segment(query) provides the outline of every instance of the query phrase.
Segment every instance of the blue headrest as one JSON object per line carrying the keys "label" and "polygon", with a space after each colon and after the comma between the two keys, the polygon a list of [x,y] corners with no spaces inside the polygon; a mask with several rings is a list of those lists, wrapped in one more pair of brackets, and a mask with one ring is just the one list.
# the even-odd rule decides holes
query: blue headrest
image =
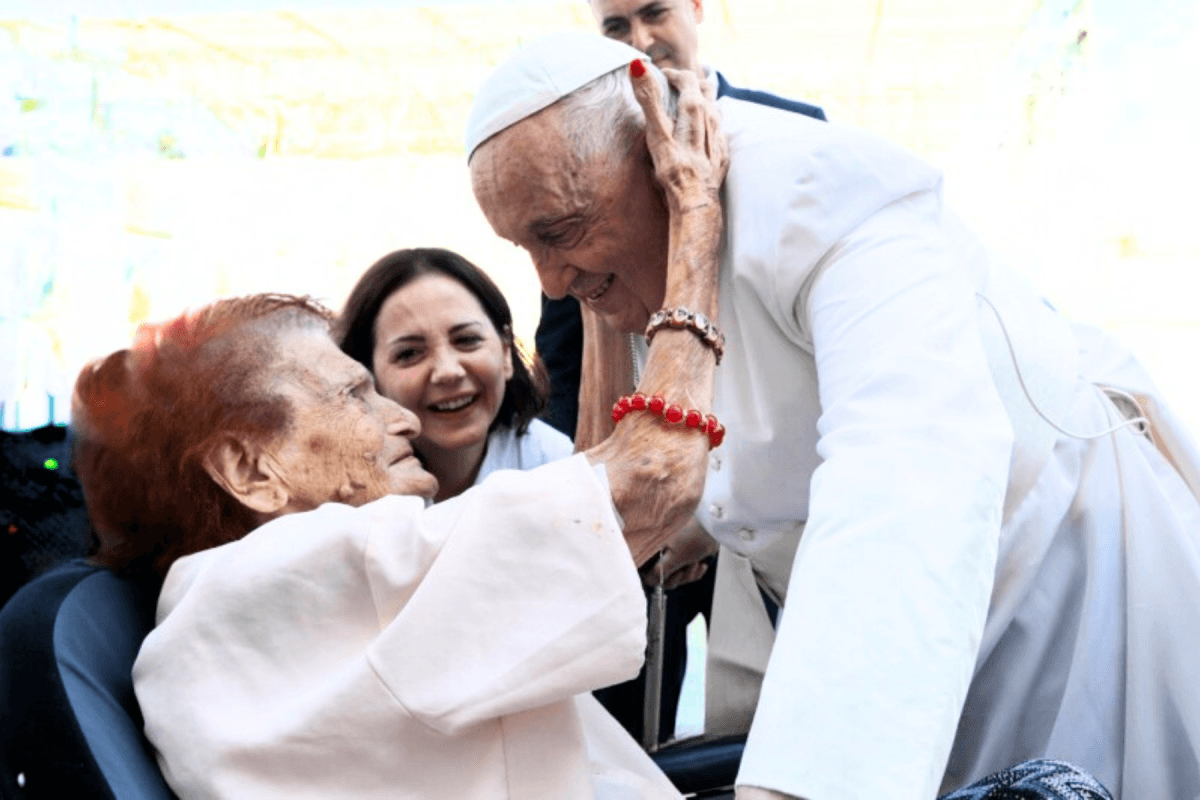
{"label": "blue headrest", "polygon": [[169,800],[174,797],[164,782],[142,730],[142,720],[133,692],[131,672],[141,641],[154,624],[151,603],[136,585],[82,560],[74,560],[46,572],[22,588],[0,611],[0,707],[5,710],[0,719],[0,785],[15,797],[95,797],[120,799]]}

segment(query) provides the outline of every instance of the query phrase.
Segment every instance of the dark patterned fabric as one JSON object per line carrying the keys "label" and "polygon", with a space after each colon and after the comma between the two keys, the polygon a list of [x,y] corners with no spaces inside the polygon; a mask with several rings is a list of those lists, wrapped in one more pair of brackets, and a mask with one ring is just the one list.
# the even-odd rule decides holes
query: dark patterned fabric
{"label": "dark patterned fabric", "polygon": [[0,607],[21,586],[35,576],[57,564],[90,553],[93,544],[81,487],[69,463],[69,430],[63,426],[48,426],[24,432],[0,431]]}
{"label": "dark patterned fabric", "polygon": [[1108,791],[1092,777],[1065,762],[1049,760],[1034,760],[1023,763],[990,776],[978,782],[943,796],[940,800],[1113,800]]}
{"label": "dark patterned fabric", "polygon": [[546,412],[542,416],[545,421],[573,440],[578,416],[578,402],[583,344],[583,329],[578,300],[569,295],[559,299],[551,299],[543,294],[541,302],[541,317],[535,333],[535,347],[545,366],[550,379],[550,395]]}

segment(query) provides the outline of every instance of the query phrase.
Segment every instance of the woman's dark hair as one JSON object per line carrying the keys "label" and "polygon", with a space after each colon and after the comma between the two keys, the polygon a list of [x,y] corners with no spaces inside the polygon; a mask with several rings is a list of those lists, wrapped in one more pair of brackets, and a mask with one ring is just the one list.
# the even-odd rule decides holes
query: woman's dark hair
{"label": "woman's dark hair", "polygon": [[373,372],[376,324],[381,307],[392,294],[418,277],[432,273],[444,274],[458,281],[477,299],[502,340],[513,352],[513,375],[507,382],[502,403],[489,429],[510,428],[521,434],[526,431],[531,420],[546,408],[548,399],[548,376],[539,359],[518,346],[512,332],[512,314],[502,292],[483,271],[461,256],[451,251],[438,248],[414,248],[396,251],[381,258],[364,273],[352,291],[333,327],[333,339],[345,353]]}

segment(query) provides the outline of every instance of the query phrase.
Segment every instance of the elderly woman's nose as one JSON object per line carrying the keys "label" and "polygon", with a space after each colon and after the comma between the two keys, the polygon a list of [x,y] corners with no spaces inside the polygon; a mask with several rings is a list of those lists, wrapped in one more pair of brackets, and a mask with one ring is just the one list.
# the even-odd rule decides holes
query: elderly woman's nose
{"label": "elderly woman's nose", "polygon": [[413,439],[420,434],[421,426],[418,418],[415,413],[397,403],[388,400],[390,405],[387,426],[387,432],[392,435],[402,435]]}

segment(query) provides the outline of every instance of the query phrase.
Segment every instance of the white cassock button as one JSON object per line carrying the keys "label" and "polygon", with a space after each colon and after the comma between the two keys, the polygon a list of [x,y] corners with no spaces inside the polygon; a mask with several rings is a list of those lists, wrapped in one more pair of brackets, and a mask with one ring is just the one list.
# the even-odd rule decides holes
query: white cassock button
{"label": "white cassock button", "polygon": [[709,468],[713,471],[719,471],[722,465],[721,458],[715,454],[711,454],[709,461]]}
{"label": "white cassock button", "polygon": [[716,503],[712,503],[709,508],[709,513],[713,518],[719,520],[724,518],[724,510],[722,506]]}
{"label": "white cassock button", "polygon": [[755,531],[749,528],[743,527],[738,530],[737,534],[740,540],[744,542],[750,542],[754,540],[755,536]]}

